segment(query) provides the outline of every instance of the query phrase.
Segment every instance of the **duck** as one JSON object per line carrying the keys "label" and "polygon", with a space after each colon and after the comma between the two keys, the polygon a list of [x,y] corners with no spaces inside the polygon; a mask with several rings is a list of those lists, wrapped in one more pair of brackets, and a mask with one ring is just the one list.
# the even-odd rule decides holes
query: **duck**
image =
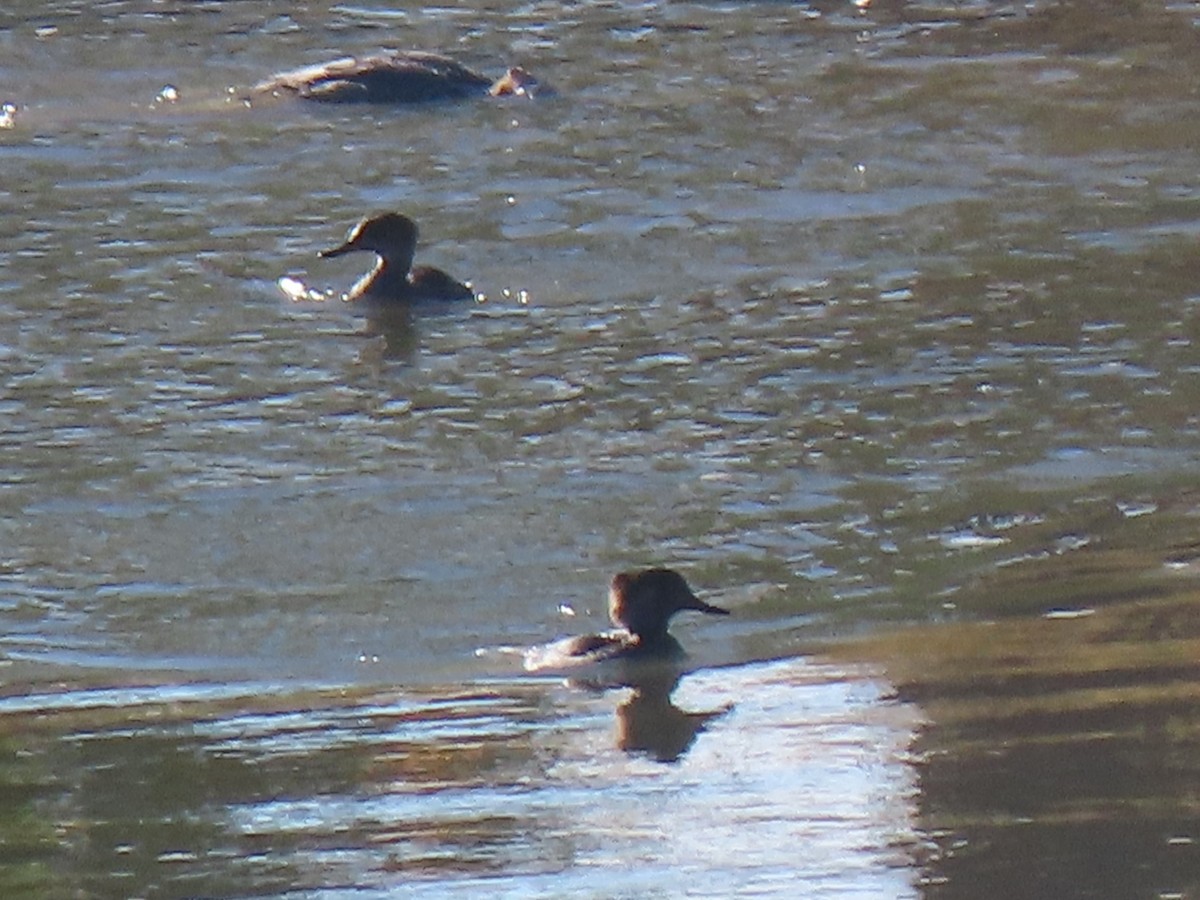
{"label": "duck", "polygon": [[404,104],[485,96],[532,97],[542,89],[537,79],[521,67],[511,67],[500,79],[492,80],[446,56],[434,52],[393,50],[361,57],[346,57],[277,74],[252,88],[252,96],[294,96],[307,100],[328,103]]}
{"label": "duck", "polygon": [[533,648],[525,654],[525,668],[529,671],[569,668],[581,665],[619,660],[672,661],[685,656],[683,648],[668,630],[669,620],[679,611],[692,610],[711,615],[729,615],[729,610],[710,604],[696,596],[682,575],[670,568],[649,568],[618,573],[610,579],[608,597],[609,618],[616,629],[600,633],[566,638],[541,647]]}
{"label": "duck", "polygon": [[351,252],[366,251],[375,253],[378,258],[375,267],[355,283],[342,299],[347,302],[364,301],[387,303],[409,303],[427,301],[454,301],[475,299],[469,286],[458,281],[444,271],[433,267],[412,265],[419,232],[416,223],[406,216],[395,211],[362,218],[349,232],[346,240],[339,246],[319,252],[318,256],[325,259],[338,257]]}

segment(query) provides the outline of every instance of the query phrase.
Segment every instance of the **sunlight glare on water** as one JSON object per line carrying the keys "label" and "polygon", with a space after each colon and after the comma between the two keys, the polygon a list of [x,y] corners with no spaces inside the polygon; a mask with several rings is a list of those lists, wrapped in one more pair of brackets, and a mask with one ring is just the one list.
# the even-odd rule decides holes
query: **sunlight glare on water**
{"label": "sunlight glare on water", "polygon": [[[249,883],[269,884],[285,866],[292,888],[322,896],[382,896],[434,890],[442,896],[470,896],[479,889],[514,897],[578,891],[587,896],[634,896],[684,877],[688,894],[718,897],[744,890],[834,892],[848,896],[914,896],[908,865],[915,848],[911,803],[913,782],[906,749],[919,722],[914,709],[886,699],[879,683],[863,674],[796,660],[691,675],[673,699],[681,707],[720,710],[696,737],[693,751],[669,769],[643,756],[623,753],[613,744],[612,720],[629,701],[618,694],[588,695],[550,685],[495,685],[492,693],[380,697],[320,709],[220,715],[177,734],[216,766],[236,765],[246,771],[241,779],[218,778],[225,807],[222,841],[258,850],[246,863]],[[205,849],[177,843],[173,863],[181,883],[206,876]],[[307,780],[309,789],[294,797],[285,784]],[[83,740],[112,740],[100,730]],[[198,694],[193,704],[221,702]],[[246,796],[246,777],[258,785]]]}
{"label": "sunlight glare on water", "polygon": [[[0,713],[3,717],[0,895],[112,896],[357,896],[421,889],[520,896],[736,893],[909,897],[935,883],[945,896],[1019,897],[1018,875],[1075,883],[1128,858],[1132,894],[1165,865],[1171,890],[1199,883],[1182,863],[1141,849],[1189,828],[1152,772],[1187,775],[1189,703],[1120,709],[1138,733],[1118,748],[1105,692],[1193,657],[1185,613],[1141,609],[1147,597],[1194,588],[1200,332],[1195,17],[1187,4],[1061,0],[1031,3],[687,3],[359,5],[53,1],[0,9],[0,416]],[[812,649],[916,625],[1002,622],[1023,615],[1041,627],[1109,627],[1043,703],[1061,710],[1070,687],[1104,700],[1081,712],[1071,739],[1023,740],[1002,729],[1044,720],[1019,714],[967,734],[931,767],[919,752],[971,704],[938,704],[937,688],[807,662]],[[521,650],[605,627],[611,574],[643,565],[679,568],[700,597],[732,610],[719,621],[679,615],[672,631],[689,654],[679,689],[594,691],[525,676]],[[492,77],[521,64],[558,90],[553,97],[391,107],[306,104],[252,94],[271,73],[383,47],[439,49]],[[441,310],[368,312],[338,299],[371,264],[367,254],[321,259],[364,215],[400,210],[421,226],[415,259],[471,284],[477,302]],[[1021,780],[989,780],[1017,747],[1055,773],[1079,759],[1124,759],[1106,790],[1136,802],[1103,805],[1042,789],[1030,813]],[[1027,672],[1022,651],[1004,650],[1010,670],[969,689],[1000,691]],[[989,645],[985,636],[941,650],[967,671]],[[937,673],[927,639],[891,662]],[[950,718],[920,728],[914,696]],[[1111,627],[1105,610],[1124,602],[1135,608]]]}

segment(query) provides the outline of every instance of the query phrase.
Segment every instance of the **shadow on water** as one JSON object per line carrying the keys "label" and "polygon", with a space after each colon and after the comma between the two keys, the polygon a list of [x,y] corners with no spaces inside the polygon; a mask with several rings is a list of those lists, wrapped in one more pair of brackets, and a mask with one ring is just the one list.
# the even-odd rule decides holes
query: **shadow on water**
{"label": "shadow on water", "polygon": [[1148,578],[1146,554],[1117,550],[1046,559],[1020,573],[1000,573],[983,586],[983,595],[1021,594],[1027,607],[1041,596],[1044,615],[919,627],[858,642],[835,651],[882,661],[902,700],[918,704],[929,718],[917,741],[918,823],[933,849],[921,879],[926,897],[1192,897],[1200,888],[1197,823],[1200,804],[1193,786],[1200,782],[1200,593],[1194,588],[1195,543],[1177,546],[1166,575]]}

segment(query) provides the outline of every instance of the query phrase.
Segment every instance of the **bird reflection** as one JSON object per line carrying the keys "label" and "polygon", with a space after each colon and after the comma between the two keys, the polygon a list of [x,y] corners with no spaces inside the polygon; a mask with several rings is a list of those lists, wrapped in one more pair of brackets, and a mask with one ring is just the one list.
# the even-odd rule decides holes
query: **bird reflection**
{"label": "bird reflection", "polygon": [[381,356],[385,361],[411,363],[415,357],[420,345],[420,332],[411,310],[403,305],[388,306],[368,310],[364,331],[367,336],[382,338]]}
{"label": "bird reflection", "polygon": [[710,711],[692,712],[682,710],[671,702],[670,696],[683,673],[677,671],[673,673],[646,673],[646,677],[635,680],[630,696],[616,708],[616,735],[618,748],[627,753],[647,755],[659,762],[675,762],[686,753],[709,722],[724,715],[733,707],[731,703]]}
{"label": "bird reflection", "polygon": [[631,694],[617,709],[617,747],[628,753],[646,754],[663,763],[677,760],[688,750],[707,723],[727,712],[731,706],[705,712],[687,712],[674,705],[669,698],[686,669],[686,655],[680,643],[666,631],[670,618],[679,611],[693,610],[712,615],[728,615],[728,611],[711,605],[696,597],[681,575],[667,568],[615,574],[610,583],[609,613],[616,630],[567,638],[525,652],[525,668],[531,671],[556,671],[568,674],[570,684],[601,691],[617,687],[630,688]]}

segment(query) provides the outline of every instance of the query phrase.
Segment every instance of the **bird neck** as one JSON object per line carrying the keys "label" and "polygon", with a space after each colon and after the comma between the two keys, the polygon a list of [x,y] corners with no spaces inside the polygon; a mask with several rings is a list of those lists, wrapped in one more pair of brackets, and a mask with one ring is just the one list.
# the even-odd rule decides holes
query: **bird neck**
{"label": "bird neck", "polygon": [[348,301],[367,296],[387,297],[404,295],[409,289],[409,265],[399,266],[380,255],[372,269],[355,284],[347,296]]}

